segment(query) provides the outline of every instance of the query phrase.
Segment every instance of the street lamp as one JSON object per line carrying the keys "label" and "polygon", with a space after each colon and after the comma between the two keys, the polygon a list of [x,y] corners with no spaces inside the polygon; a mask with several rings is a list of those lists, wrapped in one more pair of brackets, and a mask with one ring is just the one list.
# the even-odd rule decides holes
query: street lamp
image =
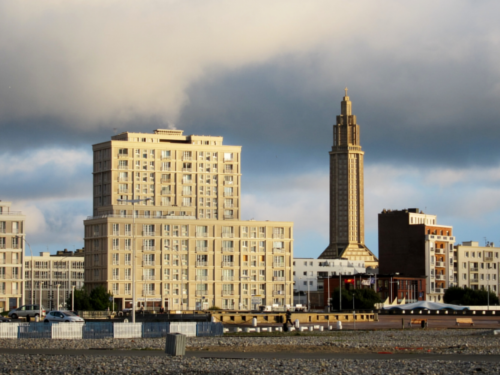
{"label": "street lamp", "polygon": [[355,295],[353,292],[353,318],[354,330],[355,328],[355,318],[356,320],[355,315]]}
{"label": "street lamp", "polygon": [[132,256],[133,260],[132,269],[132,282],[133,286],[132,295],[133,302],[132,311],[132,320],[134,324],[136,321],[135,310],[136,312],[136,287],[135,283],[136,275],[136,252],[135,235],[136,231],[135,224],[135,204],[145,201],[151,200],[151,198],[146,198],[144,199],[118,199],[119,202],[132,203],[133,210],[132,214],[133,218],[133,225],[132,240],[133,244],[132,249],[133,253]]}
{"label": "street lamp", "polygon": [[60,297],[59,292],[60,288],[60,284],[59,283],[56,285],[57,289],[57,307],[58,311],[60,309],[59,298]]}
{"label": "street lamp", "polygon": [[[33,255],[31,247],[27,240],[24,237],[20,236],[16,236],[16,240],[17,239],[21,238],[27,244],[30,251],[31,257],[31,278],[30,297],[30,304],[33,304],[33,296],[34,292],[33,287],[34,287],[33,280],[34,269],[33,264]],[[40,299],[40,307],[39,305],[40,313],[40,319],[41,317],[41,306],[42,302]],[[23,263],[24,261],[24,255],[23,257]]]}
{"label": "street lamp", "polygon": [[72,311],[74,311],[74,297],[75,289],[75,285],[73,285],[72,288]]}
{"label": "street lamp", "polygon": [[243,292],[241,280],[242,279],[248,280],[249,278],[249,276],[240,276],[240,306],[239,306],[241,311],[242,309],[243,304],[242,301],[242,296]]}

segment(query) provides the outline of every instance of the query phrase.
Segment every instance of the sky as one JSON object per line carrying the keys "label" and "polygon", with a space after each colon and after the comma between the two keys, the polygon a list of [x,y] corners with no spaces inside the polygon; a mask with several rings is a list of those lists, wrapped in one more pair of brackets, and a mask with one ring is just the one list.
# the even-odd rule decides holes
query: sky
{"label": "sky", "polygon": [[109,140],[116,131],[152,132],[156,128],[178,128],[189,134],[224,136],[224,144],[242,145],[242,219],[294,221],[294,256],[318,257],[328,244],[329,154],[333,142],[332,129],[346,86],[361,130],[361,144],[365,153],[365,244],[378,254],[377,215],[384,209],[418,208],[437,217],[440,224],[453,226],[458,244],[468,240],[500,242],[500,156],[498,144],[500,137],[500,2],[491,0],[475,1],[454,0],[406,2],[397,1],[269,0],[264,2],[217,0],[74,0],[2,0],[0,10],[0,199],[13,202],[12,209],[26,213],[27,239],[34,252],[82,248],[83,221],[91,212],[91,144]]}

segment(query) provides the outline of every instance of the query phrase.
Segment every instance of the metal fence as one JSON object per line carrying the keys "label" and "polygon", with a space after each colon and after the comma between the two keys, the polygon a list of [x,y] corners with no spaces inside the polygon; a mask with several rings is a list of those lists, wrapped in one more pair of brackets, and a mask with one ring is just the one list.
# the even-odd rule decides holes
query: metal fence
{"label": "metal fence", "polygon": [[82,323],[15,323],[4,323],[0,324],[0,339],[35,339],[39,338],[58,339],[94,339],[117,338],[159,338],[164,337],[169,333],[181,333],[192,337],[223,336],[223,323],[193,322],[157,322],[135,323],[90,322]]}

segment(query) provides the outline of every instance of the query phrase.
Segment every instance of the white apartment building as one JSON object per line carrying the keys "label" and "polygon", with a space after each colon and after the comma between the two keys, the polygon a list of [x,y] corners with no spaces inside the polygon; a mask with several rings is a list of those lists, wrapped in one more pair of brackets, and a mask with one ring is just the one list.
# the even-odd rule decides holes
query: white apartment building
{"label": "white apartment building", "polygon": [[85,221],[85,286],[90,290],[98,285],[103,285],[114,294],[116,302],[123,307],[131,307],[135,287],[136,307],[155,308],[163,307],[170,310],[191,310],[217,306],[224,309],[249,309],[261,304],[291,304],[293,291],[292,287],[293,222],[241,221],[241,146],[224,146],[222,137],[183,135],[183,131],[160,129],[151,134],[126,132],[112,137],[110,141],[93,145],[94,157],[93,187],[94,201],[94,214]]}
{"label": "white apartment building", "polygon": [[[79,249],[74,252],[66,250],[58,251],[55,255],[48,252],[41,252],[39,256],[25,256],[25,276],[24,281],[26,293],[25,304],[39,303],[42,299],[42,306],[50,310],[70,308],[72,306],[66,306],[66,299],[70,297],[73,287],[80,290],[84,284],[84,250]],[[30,296],[33,296],[33,300],[30,300]],[[31,290],[35,291],[31,294]]]}
{"label": "white apartment building", "polygon": [[20,306],[24,304],[24,294],[22,288],[24,250],[25,236],[25,215],[18,211],[11,211],[11,202],[0,201],[0,311],[6,311]]}
{"label": "white apartment building", "polygon": [[293,263],[294,270],[293,274],[294,284],[294,292],[308,292],[323,291],[323,279],[329,277],[341,275],[353,275],[366,272],[365,262],[363,260],[355,261],[340,259],[330,259],[294,258]]}
{"label": "white apartment building", "polygon": [[494,243],[489,243],[485,246],[479,246],[479,243],[474,241],[468,241],[454,247],[455,260],[454,267],[454,281],[457,286],[470,288],[476,290],[489,290],[499,296],[500,248],[494,247]]}

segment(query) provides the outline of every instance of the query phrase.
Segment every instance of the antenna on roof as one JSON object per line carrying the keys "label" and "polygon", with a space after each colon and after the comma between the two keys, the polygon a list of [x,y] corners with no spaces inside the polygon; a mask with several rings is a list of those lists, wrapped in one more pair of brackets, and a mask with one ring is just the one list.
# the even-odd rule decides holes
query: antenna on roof
{"label": "antenna on roof", "polygon": [[117,133],[117,128],[113,128],[115,136]]}

